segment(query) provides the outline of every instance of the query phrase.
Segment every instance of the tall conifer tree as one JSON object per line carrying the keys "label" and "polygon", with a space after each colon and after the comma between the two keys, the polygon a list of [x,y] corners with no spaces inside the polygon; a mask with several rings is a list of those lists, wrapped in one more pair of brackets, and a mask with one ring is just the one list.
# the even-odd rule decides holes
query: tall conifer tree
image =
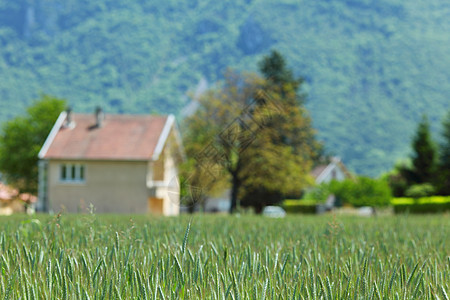
{"label": "tall conifer tree", "polygon": [[443,139],[439,149],[439,166],[438,179],[439,193],[445,195],[450,195],[450,109],[444,119],[442,124],[443,126],[442,135]]}
{"label": "tall conifer tree", "polygon": [[436,148],[433,141],[431,137],[428,118],[424,115],[421,121],[418,126],[415,137],[413,138],[412,147],[413,151],[412,160],[413,168],[412,172],[413,178],[416,184],[429,183],[433,182],[435,178],[435,174],[437,165],[437,153]]}

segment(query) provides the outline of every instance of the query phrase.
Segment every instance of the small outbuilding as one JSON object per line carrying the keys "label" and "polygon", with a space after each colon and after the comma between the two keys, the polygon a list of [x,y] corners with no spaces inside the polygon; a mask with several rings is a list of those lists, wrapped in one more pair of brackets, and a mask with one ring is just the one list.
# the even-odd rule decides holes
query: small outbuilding
{"label": "small outbuilding", "polygon": [[[319,165],[314,168],[313,169],[310,174],[314,179],[317,185],[324,183],[328,183],[334,180],[337,181],[342,181],[349,178],[352,178],[352,175],[345,166],[339,157],[332,157],[328,163]],[[334,208],[332,207],[341,206],[337,198],[332,194],[327,197],[326,203],[316,206],[316,212],[321,213]]]}

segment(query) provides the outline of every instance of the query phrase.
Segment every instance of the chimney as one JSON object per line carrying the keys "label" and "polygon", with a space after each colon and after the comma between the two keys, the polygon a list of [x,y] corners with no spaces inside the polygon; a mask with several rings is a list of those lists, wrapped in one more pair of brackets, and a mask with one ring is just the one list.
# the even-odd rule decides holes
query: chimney
{"label": "chimney", "polygon": [[98,128],[102,127],[102,123],[104,119],[104,114],[100,106],[97,106],[96,109],[95,113],[96,117],[96,127]]}
{"label": "chimney", "polygon": [[75,125],[75,123],[72,118],[72,109],[71,107],[67,107],[66,112],[66,120],[64,126],[64,127],[69,128],[73,128]]}

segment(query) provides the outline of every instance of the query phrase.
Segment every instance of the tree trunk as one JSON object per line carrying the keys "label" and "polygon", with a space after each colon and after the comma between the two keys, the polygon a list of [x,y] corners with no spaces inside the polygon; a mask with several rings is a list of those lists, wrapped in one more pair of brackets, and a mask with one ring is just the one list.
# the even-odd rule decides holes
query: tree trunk
{"label": "tree trunk", "polygon": [[237,201],[238,191],[241,183],[239,179],[238,180],[237,171],[236,173],[232,173],[232,184],[231,193],[230,198],[231,196],[231,203],[230,207],[229,212],[231,215],[236,209],[237,205]]}
{"label": "tree trunk", "polygon": [[256,214],[261,214],[263,210],[264,206],[263,203],[258,202],[254,204],[254,210]]}

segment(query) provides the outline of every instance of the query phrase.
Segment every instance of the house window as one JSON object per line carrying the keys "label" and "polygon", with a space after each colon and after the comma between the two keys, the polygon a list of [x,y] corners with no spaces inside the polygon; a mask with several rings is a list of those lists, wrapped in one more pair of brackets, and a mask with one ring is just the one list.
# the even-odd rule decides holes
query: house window
{"label": "house window", "polygon": [[84,165],[78,164],[61,164],[60,167],[60,181],[63,182],[84,182],[85,180],[85,169]]}

